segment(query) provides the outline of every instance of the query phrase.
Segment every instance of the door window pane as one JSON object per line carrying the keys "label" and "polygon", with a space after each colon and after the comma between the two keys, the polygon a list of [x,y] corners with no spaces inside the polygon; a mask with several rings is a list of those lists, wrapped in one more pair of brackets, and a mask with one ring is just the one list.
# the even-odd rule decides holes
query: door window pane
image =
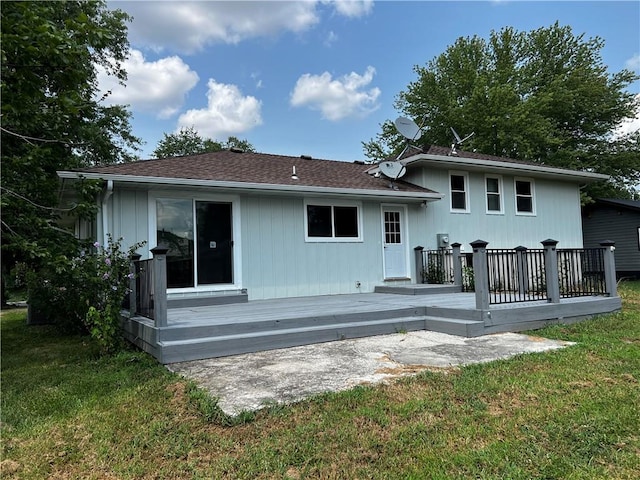
{"label": "door window pane", "polygon": [[401,237],[400,224],[400,212],[394,211],[384,211],[385,221],[385,244],[398,244],[402,243]]}
{"label": "door window pane", "polygon": [[204,202],[196,202],[197,258],[197,271],[198,285],[215,284],[233,284],[233,264],[232,219],[232,203]]}
{"label": "door window pane", "polygon": [[167,288],[194,287],[194,259],[193,220],[192,201],[181,199],[158,199],[156,203],[157,221],[157,245],[168,249],[166,261],[167,269]]}

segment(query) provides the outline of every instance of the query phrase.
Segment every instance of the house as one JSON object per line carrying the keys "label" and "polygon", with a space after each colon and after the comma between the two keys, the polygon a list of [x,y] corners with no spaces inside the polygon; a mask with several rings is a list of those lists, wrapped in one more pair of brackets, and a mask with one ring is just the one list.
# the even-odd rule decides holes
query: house
{"label": "house", "polygon": [[463,252],[470,252],[470,242],[481,238],[489,243],[489,248],[539,247],[542,239],[556,239],[560,248],[583,247],[579,188],[585,184],[606,179],[604,175],[526,163],[504,158],[432,146],[425,150],[409,150],[400,161],[407,171],[402,178],[392,179],[380,171],[380,166],[356,162],[352,163],[230,150],[191,156],[140,161],[132,163],[58,172],[64,192],[70,192],[69,183],[84,178],[104,180],[104,189],[99,202],[100,210],[94,225],[77,225],[78,232],[104,239],[107,234],[123,239],[126,246],[146,240],[141,256],[149,259],[149,250],[158,245],[167,246],[168,301],[189,300],[214,303],[290,297],[373,292],[377,286],[418,283],[414,247],[433,249],[459,243]]}
{"label": "house", "polygon": [[598,246],[600,242],[606,239],[614,241],[616,245],[616,271],[618,278],[640,278],[640,201],[636,200],[612,199],[601,198],[583,208],[582,216],[584,247],[591,247]]}

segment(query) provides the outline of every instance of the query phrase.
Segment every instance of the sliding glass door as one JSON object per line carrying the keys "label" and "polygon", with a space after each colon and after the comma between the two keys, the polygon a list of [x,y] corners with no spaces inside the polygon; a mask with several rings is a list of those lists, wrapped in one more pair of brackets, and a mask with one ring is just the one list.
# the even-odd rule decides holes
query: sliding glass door
{"label": "sliding glass door", "polygon": [[162,245],[169,249],[167,256],[167,280],[168,288],[186,288],[204,285],[223,284],[233,284],[233,252],[232,203],[197,201],[189,199],[156,199],[157,231],[157,245]]}

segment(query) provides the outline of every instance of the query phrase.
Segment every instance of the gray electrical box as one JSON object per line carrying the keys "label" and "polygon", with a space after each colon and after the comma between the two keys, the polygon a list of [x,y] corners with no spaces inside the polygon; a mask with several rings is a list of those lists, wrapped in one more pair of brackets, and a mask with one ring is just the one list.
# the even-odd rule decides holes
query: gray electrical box
{"label": "gray electrical box", "polygon": [[437,234],[437,244],[438,248],[445,248],[449,247],[450,242],[448,233],[441,233]]}

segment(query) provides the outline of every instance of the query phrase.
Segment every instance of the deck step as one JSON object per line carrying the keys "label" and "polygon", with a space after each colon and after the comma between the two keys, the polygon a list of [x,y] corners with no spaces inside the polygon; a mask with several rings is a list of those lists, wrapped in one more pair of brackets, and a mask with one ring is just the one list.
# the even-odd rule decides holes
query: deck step
{"label": "deck step", "polygon": [[426,307],[391,308],[365,312],[345,312],[323,315],[309,315],[302,311],[291,314],[287,317],[283,316],[277,319],[263,320],[259,318],[247,321],[238,321],[225,323],[221,322],[199,325],[170,326],[163,328],[160,334],[160,341],[179,341],[196,338],[219,337],[241,334],[248,334],[269,331],[287,330],[297,328],[309,328],[340,325],[344,324],[371,321],[386,321],[411,317],[426,316]]}
{"label": "deck step", "polygon": [[211,358],[319,343],[354,338],[419,330],[423,330],[425,326],[424,316],[366,321],[346,322],[334,324],[261,331],[239,334],[175,341],[165,341],[159,342],[162,352],[162,363],[170,363],[207,358]]}
{"label": "deck step", "polygon": [[420,284],[410,284],[406,285],[400,285],[394,286],[388,285],[376,286],[374,290],[377,293],[395,294],[404,295],[431,295],[447,293],[459,293],[462,291],[461,286],[457,285]]}
{"label": "deck step", "polygon": [[431,331],[466,337],[474,337],[483,335],[485,326],[483,321],[427,316],[425,319],[425,329]]}
{"label": "deck step", "polygon": [[161,362],[166,364],[208,358],[213,358],[283,348],[348,339],[421,330],[429,330],[458,335],[469,336],[470,331],[474,336],[478,336],[483,323],[465,320],[450,320],[436,317],[414,316],[377,320],[359,321],[272,330],[258,331],[247,333],[201,338],[194,338],[177,341],[160,341],[159,345],[162,355]]}

